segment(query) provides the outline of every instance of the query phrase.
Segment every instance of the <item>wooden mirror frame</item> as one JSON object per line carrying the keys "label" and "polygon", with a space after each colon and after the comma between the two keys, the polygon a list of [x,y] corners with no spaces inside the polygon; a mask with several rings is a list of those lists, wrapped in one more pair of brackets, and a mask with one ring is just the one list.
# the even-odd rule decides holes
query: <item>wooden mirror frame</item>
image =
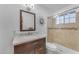
{"label": "wooden mirror frame", "polygon": [[[36,27],[36,17],[35,13],[29,12],[28,11],[20,10],[20,31],[35,31]],[[22,12],[28,13],[32,15],[34,15],[34,28],[33,29],[27,30],[23,29],[23,21],[22,16]],[[27,19],[26,21],[28,21]],[[26,15],[26,17],[27,17],[27,16]]]}

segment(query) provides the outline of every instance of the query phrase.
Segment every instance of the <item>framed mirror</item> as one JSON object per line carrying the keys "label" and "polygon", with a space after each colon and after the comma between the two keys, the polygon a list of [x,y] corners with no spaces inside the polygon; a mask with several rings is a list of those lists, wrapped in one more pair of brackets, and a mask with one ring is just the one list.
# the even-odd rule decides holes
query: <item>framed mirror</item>
{"label": "framed mirror", "polygon": [[36,25],[35,21],[35,17],[36,19],[35,13],[30,12],[22,10],[20,10],[20,31],[35,31],[35,26],[36,28],[35,23]]}

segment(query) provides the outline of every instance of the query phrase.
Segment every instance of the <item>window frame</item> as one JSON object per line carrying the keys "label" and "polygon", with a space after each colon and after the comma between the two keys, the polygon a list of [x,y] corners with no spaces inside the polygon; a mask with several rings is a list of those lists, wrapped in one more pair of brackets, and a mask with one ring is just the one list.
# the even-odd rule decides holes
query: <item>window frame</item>
{"label": "window frame", "polygon": [[[67,13],[66,13],[62,15],[58,15],[56,18],[56,24],[69,24],[76,23],[76,12],[69,12]],[[61,20],[60,21],[61,17],[63,17],[63,23]],[[67,19],[70,20],[66,23],[65,19],[66,20]],[[71,20],[72,17],[74,20]],[[70,14],[72,15],[74,16],[70,16]],[[68,17],[66,18],[66,14]],[[57,18],[59,17],[59,21]],[[58,22],[60,23],[57,23]]]}

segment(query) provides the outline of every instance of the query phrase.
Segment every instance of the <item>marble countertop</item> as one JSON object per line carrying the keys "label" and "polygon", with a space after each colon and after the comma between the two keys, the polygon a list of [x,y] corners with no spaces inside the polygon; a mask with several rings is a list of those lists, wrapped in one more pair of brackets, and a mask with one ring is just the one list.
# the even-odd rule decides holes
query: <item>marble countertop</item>
{"label": "marble countertop", "polygon": [[22,44],[23,43],[28,42],[42,38],[46,37],[46,35],[40,34],[36,35],[28,35],[24,36],[26,35],[22,36],[18,36],[14,37],[13,44],[14,45]]}

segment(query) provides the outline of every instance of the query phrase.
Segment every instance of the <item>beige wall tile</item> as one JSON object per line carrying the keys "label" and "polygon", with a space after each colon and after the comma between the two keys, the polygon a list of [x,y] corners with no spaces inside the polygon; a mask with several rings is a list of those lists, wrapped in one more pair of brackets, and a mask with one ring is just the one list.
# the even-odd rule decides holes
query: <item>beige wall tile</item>
{"label": "beige wall tile", "polygon": [[[52,27],[50,27],[52,28],[48,27],[48,41],[51,42],[56,42],[65,46],[66,47],[73,49],[77,51],[79,51],[79,13],[77,13],[76,20],[76,24],[70,24],[56,25],[55,23],[55,19],[52,20]],[[65,29],[68,28],[76,28],[78,30],[72,29]],[[58,29],[59,28],[65,28],[63,29]],[[54,29],[55,27],[56,29]],[[51,19],[50,18],[50,20],[51,20]],[[50,24],[50,23],[49,22],[49,24]]]}

